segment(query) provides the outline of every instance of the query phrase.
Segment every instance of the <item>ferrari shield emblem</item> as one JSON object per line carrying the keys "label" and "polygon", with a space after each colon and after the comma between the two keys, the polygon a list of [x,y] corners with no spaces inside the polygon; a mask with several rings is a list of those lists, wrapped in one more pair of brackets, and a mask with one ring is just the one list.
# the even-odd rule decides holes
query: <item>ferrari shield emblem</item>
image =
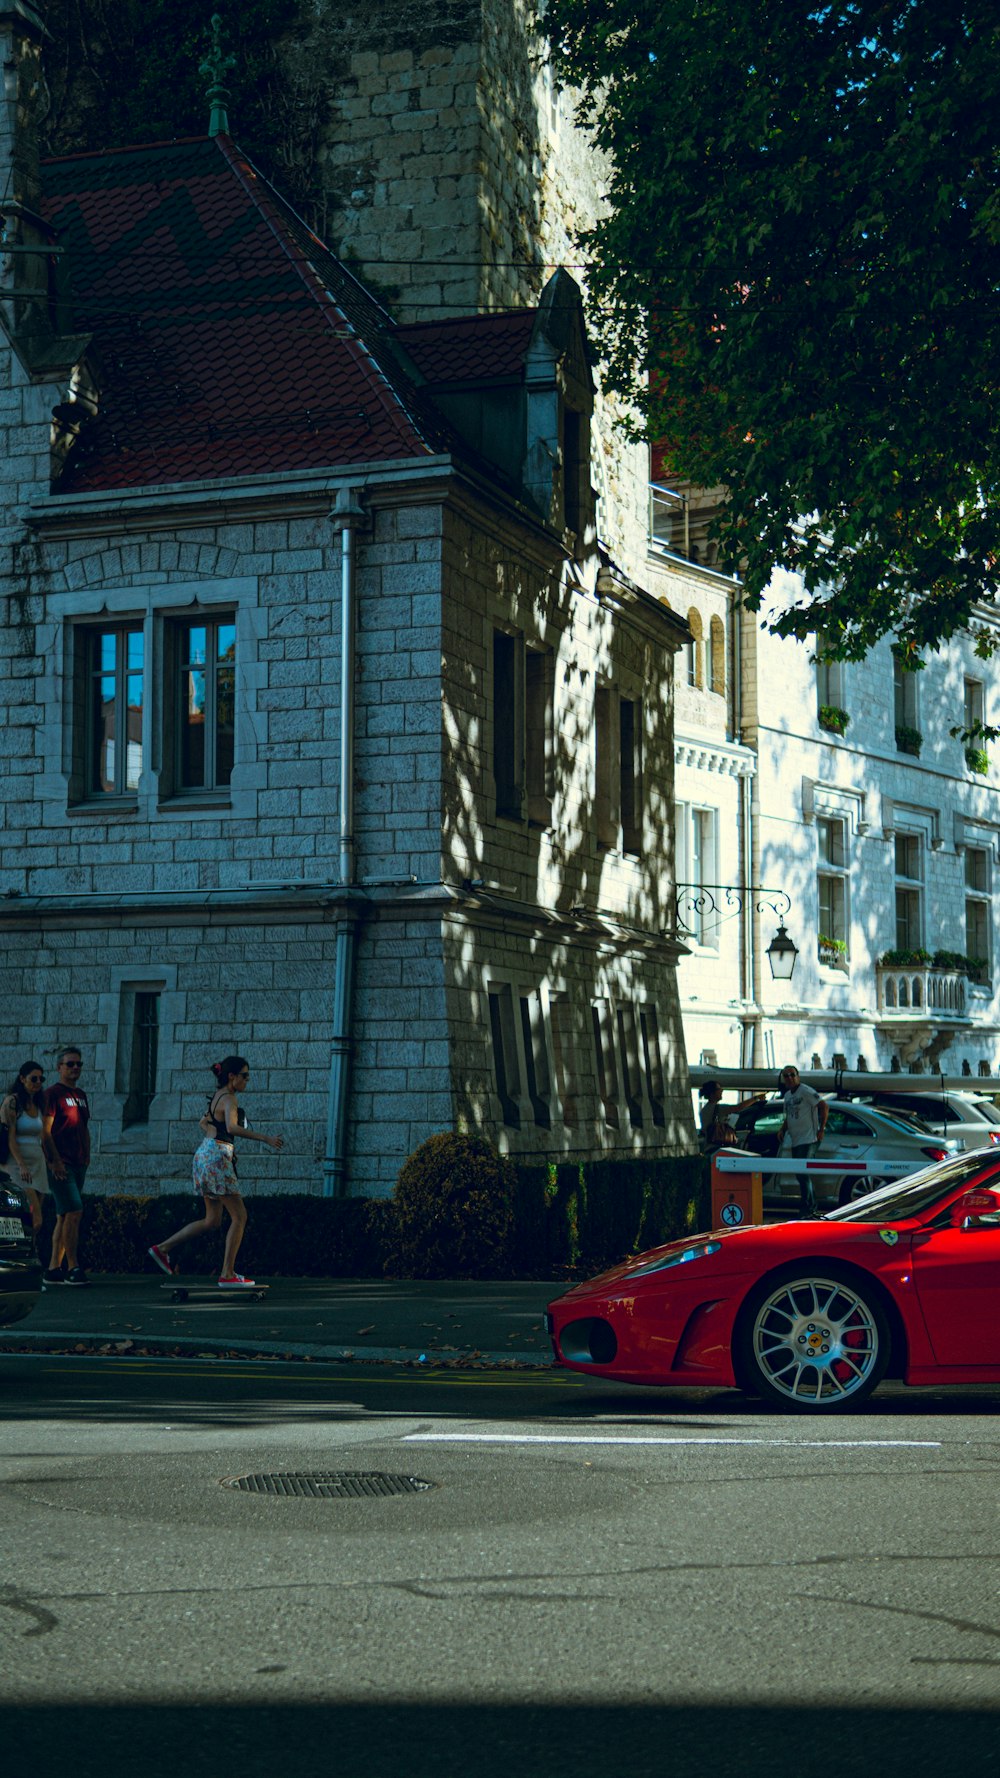
{"label": "ferrari shield emblem", "polygon": [[899,1237],[898,1232],[894,1229],[888,1228],[884,1228],[879,1231],[880,1239],[888,1246],[895,1246],[898,1242]]}

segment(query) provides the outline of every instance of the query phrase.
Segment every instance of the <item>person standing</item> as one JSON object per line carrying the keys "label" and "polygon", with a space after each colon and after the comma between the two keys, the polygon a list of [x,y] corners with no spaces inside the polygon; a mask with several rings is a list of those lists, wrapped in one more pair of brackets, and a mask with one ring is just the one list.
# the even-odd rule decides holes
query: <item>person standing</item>
{"label": "person standing", "polygon": [[[826,1100],[810,1086],[802,1082],[797,1067],[789,1064],[781,1069],[779,1082],[783,1096],[785,1127],[790,1141],[792,1157],[796,1159],[812,1158],[822,1140],[829,1112]],[[807,1172],[799,1176],[801,1214],[816,1215],[817,1207],[812,1178]]]}
{"label": "person standing", "polygon": [[47,1271],[42,1280],[46,1287],[62,1283],[74,1286],[87,1286],[89,1279],[79,1263],[78,1246],[83,1204],[82,1194],[91,1153],[89,1127],[90,1111],[87,1093],[78,1085],[83,1065],[82,1052],[76,1046],[66,1046],[57,1058],[58,1081],[49,1087],[45,1095],[45,1126],[54,1156],[48,1168],[48,1183],[57,1213]]}
{"label": "person standing", "polygon": [[41,1197],[49,1190],[47,1162],[58,1163],[46,1128],[43,1091],[44,1075],[41,1065],[33,1060],[21,1065],[0,1106],[0,1115],[8,1130],[10,1165],[25,1191],[30,1204],[33,1229],[38,1232],[42,1221]]}
{"label": "person standing", "polygon": [[724,1089],[717,1080],[705,1081],[699,1090],[699,1095],[703,1101],[699,1114],[703,1151],[709,1154],[716,1152],[720,1147],[736,1145],[736,1137],[721,1106]]}
{"label": "person standing", "polygon": [[279,1152],[284,1138],[251,1131],[238,1101],[251,1073],[247,1060],[233,1054],[212,1065],[217,1084],[200,1125],[206,1133],[193,1158],[194,1187],[204,1198],[206,1214],[148,1249],[149,1258],[170,1277],[176,1269],[169,1255],[180,1244],[220,1227],[224,1207],[229,1216],[223,1264],[217,1285],[223,1289],[253,1288],[254,1280],[235,1272],[235,1261],[246,1229],[247,1209],[237,1184],[236,1139],[262,1142]]}

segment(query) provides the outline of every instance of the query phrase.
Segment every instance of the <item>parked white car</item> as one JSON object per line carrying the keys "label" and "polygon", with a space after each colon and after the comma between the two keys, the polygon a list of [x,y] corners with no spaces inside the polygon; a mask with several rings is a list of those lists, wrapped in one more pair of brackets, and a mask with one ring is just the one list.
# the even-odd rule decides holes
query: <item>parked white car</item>
{"label": "parked white car", "polygon": [[864,1103],[907,1118],[917,1117],[936,1134],[957,1140],[962,1150],[969,1150],[989,1145],[1000,1145],[1000,1113],[991,1100],[971,1092],[959,1091],[905,1093],[879,1089],[864,1097]]}
{"label": "parked white car", "polygon": [[[912,1172],[961,1151],[961,1144],[955,1138],[945,1138],[923,1126],[919,1117],[902,1118],[889,1111],[850,1101],[828,1100],[829,1109],[824,1138],[815,1159],[831,1169],[827,1176],[814,1176],[816,1196],[820,1206],[841,1205],[866,1194],[898,1174],[886,1175],[879,1170],[882,1165],[912,1161]],[[728,1116],[740,1146],[763,1155],[791,1159],[791,1145],[786,1135],[778,1143],[785,1117],[781,1098],[741,1106]],[[794,1174],[768,1175],[762,1167],[765,1203],[793,1207],[801,1201],[798,1177]],[[836,1161],[865,1162],[865,1173],[846,1175],[837,1172]]]}

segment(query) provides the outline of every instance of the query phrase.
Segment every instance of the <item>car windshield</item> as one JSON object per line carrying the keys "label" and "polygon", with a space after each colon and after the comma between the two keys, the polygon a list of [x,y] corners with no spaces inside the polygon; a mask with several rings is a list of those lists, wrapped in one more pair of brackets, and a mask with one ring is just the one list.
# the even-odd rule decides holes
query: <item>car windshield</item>
{"label": "car windshield", "polygon": [[1000,1174],[1000,1153],[991,1164],[980,1151],[963,1154],[945,1163],[940,1163],[888,1184],[861,1199],[830,1212],[825,1220],[884,1223],[897,1221],[921,1215],[949,1191],[987,1173]]}
{"label": "car windshield", "polygon": [[986,1122],[993,1125],[1000,1124],[1000,1112],[990,1099],[976,1099],[974,1103],[976,1114]]}

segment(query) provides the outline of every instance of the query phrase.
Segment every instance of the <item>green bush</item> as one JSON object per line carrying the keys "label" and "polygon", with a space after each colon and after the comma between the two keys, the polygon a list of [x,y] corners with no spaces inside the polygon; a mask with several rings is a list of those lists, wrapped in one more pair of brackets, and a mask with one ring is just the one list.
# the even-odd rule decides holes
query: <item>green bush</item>
{"label": "green bush", "polygon": [[846,710],[838,706],[822,705],[818,711],[818,722],[820,727],[827,732],[843,735],[850,721],[850,715]]}
{"label": "green bush", "polygon": [[[310,1194],[250,1196],[247,1232],[240,1254],[240,1268],[257,1277],[380,1277],[387,1272],[404,1277],[549,1277],[588,1275],[630,1254],[710,1227],[709,1162],[703,1155],[518,1165],[500,1160],[485,1141],[441,1135],[415,1152],[402,1171],[409,1176],[405,1216],[397,1199],[323,1199]],[[94,1274],[149,1273],[151,1283],[156,1278],[146,1249],[202,1213],[201,1200],[186,1192],[155,1197],[85,1195],[80,1260]],[[225,1218],[221,1231],[188,1244],[177,1252],[186,1275],[214,1276],[222,1260]],[[54,1209],[45,1196],[45,1230],[38,1246],[47,1261]],[[442,1164],[450,1152],[457,1164]]]}
{"label": "green bush", "polygon": [[[239,1260],[242,1270],[264,1276],[359,1277],[382,1275],[392,1243],[395,1217],[391,1200],[325,1199],[304,1193],[248,1197],[248,1225]],[[186,1193],[155,1197],[85,1195],[80,1252],[82,1265],[96,1274],[153,1271],[146,1250],[203,1212],[202,1200]],[[226,1216],[220,1231],[187,1244],[176,1253],[185,1273],[196,1276],[217,1274],[222,1260]],[[44,1199],[44,1232],[39,1244],[42,1256],[47,1259],[54,1208],[48,1195]]]}
{"label": "green bush", "polygon": [[896,747],[898,751],[917,757],[920,755],[923,737],[921,732],[915,728],[907,725],[898,725],[895,730]]}
{"label": "green bush", "polygon": [[988,775],[990,763],[988,751],[982,747],[968,746],[965,750],[965,759],[968,769],[975,774]]}
{"label": "green bush", "polygon": [[512,1162],[501,1158],[484,1138],[447,1132],[430,1137],[413,1152],[400,1170],[394,1194],[397,1225],[389,1269],[405,1277],[463,1279],[509,1275],[512,1255],[513,1215],[516,1175]]}

